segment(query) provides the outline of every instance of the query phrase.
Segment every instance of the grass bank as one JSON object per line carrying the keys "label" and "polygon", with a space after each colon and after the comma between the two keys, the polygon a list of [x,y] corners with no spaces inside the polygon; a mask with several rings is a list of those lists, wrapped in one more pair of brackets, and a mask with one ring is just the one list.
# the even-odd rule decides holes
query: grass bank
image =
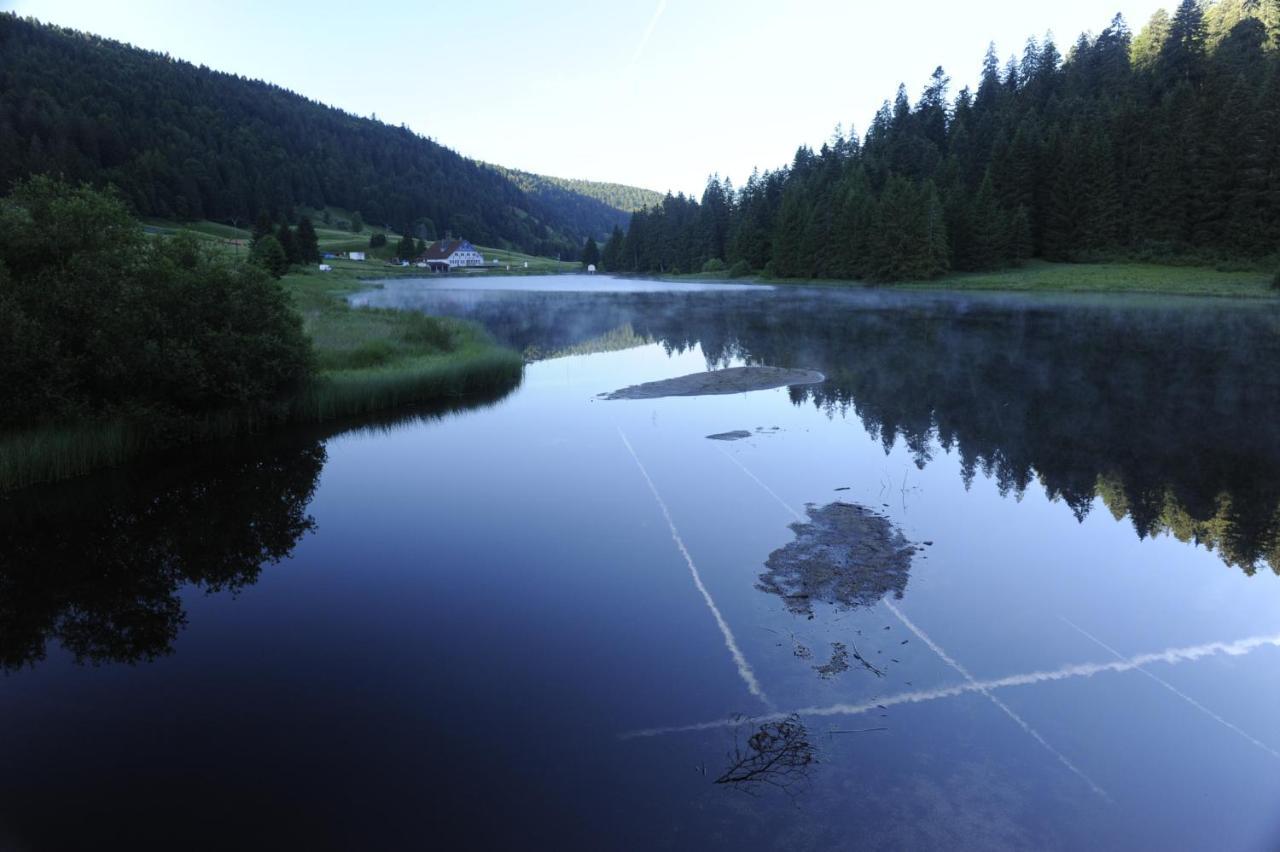
{"label": "grass bank", "polygon": [[250,412],[231,410],[158,430],[153,422],[121,419],[30,430],[0,436],[0,491],[81,475],[100,468],[118,465],[148,452],[178,444],[214,440],[288,424],[313,423],[361,415],[419,403],[491,395],[513,388],[522,378],[523,360],[516,352],[497,346],[483,329],[468,323],[395,310],[351,308],[342,297],[364,286],[360,276],[385,269],[346,262],[333,272],[297,271],[281,279],[301,316],[316,353],[317,373],[299,392],[267,409]]}
{"label": "grass bank", "polygon": [[1190,266],[1176,266],[1129,262],[1073,264],[1032,261],[1021,267],[991,272],[971,273],[954,273],[932,280],[889,284],[827,279],[777,279],[758,275],[732,279],[724,272],[659,277],[671,280],[729,280],[767,284],[836,287],[877,287],[905,290],[933,290],[1074,293],[1139,293],[1180,296],[1276,298],[1280,293],[1272,288],[1272,275],[1262,271],[1239,271]]}
{"label": "grass bank", "polygon": [[350,307],[343,297],[365,286],[360,276],[383,268],[336,262],[334,272],[298,271],[281,280],[292,297],[316,352],[318,375],[291,403],[290,419],[296,422],[311,422],[361,414],[418,402],[488,392],[515,385],[522,375],[523,361],[516,352],[497,346],[481,328],[466,322],[398,310]]}

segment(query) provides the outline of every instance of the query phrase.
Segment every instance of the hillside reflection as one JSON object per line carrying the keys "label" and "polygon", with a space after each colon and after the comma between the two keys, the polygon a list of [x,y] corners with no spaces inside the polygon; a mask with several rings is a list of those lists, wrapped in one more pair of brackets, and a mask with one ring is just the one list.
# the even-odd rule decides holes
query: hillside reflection
{"label": "hillside reflection", "polygon": [[492,403],[501,396],[474,398],[445,407],[411,410],[235,444],[197,447],[146,463],[54,485],[25,489],[0,499],[0,669],[11,671],[44,659],[50,645],[60,645],[80,663],[144,662],[170,653],[187,619],[180,594],[185,590],[234,593],[257,582],[264,568],[285,559],[316,523],[306,512],[326,459],[325,440],[353,429],[381,429]]}
{"label": "hillside reflection", "polygon": [[1280,313],[1268,303],[1074,297],[1040,298],[826,290],[782,290],[753,293],[621,294],[484,293],[444,294],[413,306],[478,319],[509,343],[536,354],[574,354],[655,340],[672,353],[700,346],[710,368],[736,361],[820,369],[830,378],[824,385],[792,389],[792,401],[840,416],[854,416],[888,451],[901,439],[923,468],[937,452],[957,453],[966,485],[980,472],[1011,497],[1037,486],[1083,520],[1098,499],[1118,519],[1128,517],[1140,538],[1164,533],[1214,549],[1224,561],[1251,574],[1264,565],[1280,574],[1280,370]]}

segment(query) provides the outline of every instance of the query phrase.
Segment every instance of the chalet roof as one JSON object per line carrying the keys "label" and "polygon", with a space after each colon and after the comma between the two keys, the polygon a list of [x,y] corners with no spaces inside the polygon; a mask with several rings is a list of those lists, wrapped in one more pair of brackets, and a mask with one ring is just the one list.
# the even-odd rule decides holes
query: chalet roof
{"label": "chalet roof", "polygon": [[465,240],[457,239],[441,240],[435,242],[428,246],[421,258],[428,261],[433,260],[446,260],[455,252],[464,247]]}

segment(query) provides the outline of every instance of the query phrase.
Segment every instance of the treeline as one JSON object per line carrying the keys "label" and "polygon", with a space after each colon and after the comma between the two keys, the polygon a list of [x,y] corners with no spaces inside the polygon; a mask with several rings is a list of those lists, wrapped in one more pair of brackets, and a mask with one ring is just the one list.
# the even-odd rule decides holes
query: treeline
{"label": "treeline", "polygon": [[877,112],[863,139],[839,131],[817,152],[801,146],[789,167],[752,176],[740,189],[713,176],[700,200],[672,194],[633,217],[616,270],[687,272],[727,265],[739,274],[758,269],[777,276],[897,280],[933,277],[947,270],[983,270],[1018,264],[1029,257],[1073,261],[1119,258],[1198,261],[1275,259],[1280,228],[1280,0],[1182,0],[1174,15],[1159,10],[1136,37],[1119,15],[1097,36],[1082,34],[1064,58],[1051,38],[1028,41],[1021,55],[1002,64],[989,47],[976,92],[966,88],[949,100],[949,79],[939,67],[914,105],[903,88]]}
{"label": "treeline", "polygon": [[333,207],[362,211],[364,221],[415,234],[446,230],[481,244],[515,247],[534,254],[575,256],[586,236],[604,237],[615,224],[625,224],[626,214],[560,185],[558,192],[529,193],[505,175],[406,129],[351,115],[266,83],[216,71],[104,38],[0,14],[0,193],[22,177],[48,172],[99,186],[114,185],[138,215],[181,220],[251,221],[265,208],[276,219],[293,218],[298,209]]}

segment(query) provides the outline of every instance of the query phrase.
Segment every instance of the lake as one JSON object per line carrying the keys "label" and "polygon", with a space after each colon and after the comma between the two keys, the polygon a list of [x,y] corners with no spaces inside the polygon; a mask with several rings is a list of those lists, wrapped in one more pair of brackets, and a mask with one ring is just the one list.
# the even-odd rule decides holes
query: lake
{"label": "lake", "polygon": [[[505,395],[172,453],[153,462],[19,493],[0,502],[0,766],[0,848],[585,848],[1101,848],[1277,849],[1280,836],[1280,315],[1269,303],[670,284],[577,277],[391,280],[352,301],[475,319],[530,360],[522,383]],[[599,395],[644,382],[748,364],[821,370],[823,383],[716,396],[603,401]]]}

